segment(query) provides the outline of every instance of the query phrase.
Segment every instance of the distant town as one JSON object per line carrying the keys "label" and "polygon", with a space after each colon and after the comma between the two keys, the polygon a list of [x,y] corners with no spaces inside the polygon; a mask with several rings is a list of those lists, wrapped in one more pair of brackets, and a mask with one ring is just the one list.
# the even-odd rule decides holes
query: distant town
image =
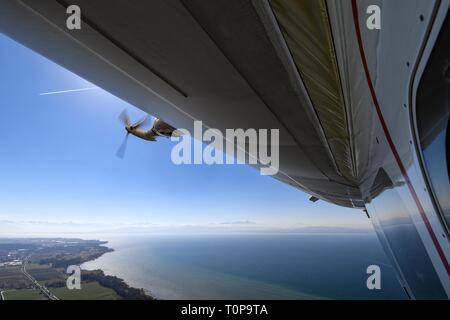
{"label": "distant town", "polygon": [[121,279],[113,276],[105,275],[102,270],[81,270],[81,288],[70,290],[66,285],[68,275],[66,271],[68,266],[74,265],[78,266],[87,261],[93,260],[108,252],[113,250],[105,246],[106,242],[95,240],[90,240],[58,238],[8,238],[0,239],[0,299],[5,300],[115,300],[123,299],[142,300],[149,300],[154,299],[143,290],[130,287]]}

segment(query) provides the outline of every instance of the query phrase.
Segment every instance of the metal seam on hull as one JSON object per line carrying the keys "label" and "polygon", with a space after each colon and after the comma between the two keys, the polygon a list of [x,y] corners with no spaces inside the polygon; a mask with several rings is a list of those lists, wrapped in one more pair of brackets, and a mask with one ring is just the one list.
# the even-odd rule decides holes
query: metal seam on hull
{"label": "metal seam on hull", "polygon": [[[82,17],[81,15],[81,20],[91,28],[97,32],[129,56],[163,81],[178,93],[187,99],[188,94],[164,76],[158,71],[152,67],[145,61],[134,53],[124,45],[118,41],[99,26],[94,22],[91,19],[87,18],[84,11]],[[70,5],[64,0],[56,0],[57,3],[66,8]]]}

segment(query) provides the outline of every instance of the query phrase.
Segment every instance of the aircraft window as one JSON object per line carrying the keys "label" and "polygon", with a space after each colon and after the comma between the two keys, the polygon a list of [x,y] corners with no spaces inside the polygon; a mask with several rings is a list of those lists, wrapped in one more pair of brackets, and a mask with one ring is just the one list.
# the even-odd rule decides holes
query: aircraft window
{"label": "aircraft window", "polygon": [[418,88],[416,110],[418,131],[426,169],[428,173],[429,181],[432,187],[437,205],[440,210],[449,230],[450,230],[450,172],[449,168],[450,152],[449,132],[450,98],[450,41],[450,28],[449,17],[447,17],[436,43],[425,70]]}

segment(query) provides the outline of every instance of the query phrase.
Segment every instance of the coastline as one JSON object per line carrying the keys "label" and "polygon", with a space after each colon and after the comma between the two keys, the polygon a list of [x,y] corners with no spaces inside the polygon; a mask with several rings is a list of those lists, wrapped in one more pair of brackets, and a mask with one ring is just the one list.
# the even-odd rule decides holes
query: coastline
{"label": "coastline", "polygon": [[112,248],[107,246],[108,241],[99,241],[99,248],[105,248],[105,251],[90,257],[88,259],[81,262],[79,264],[81,271],[82,280],[90,280],[99,282],[103,286],[111,289],[115,291],[122,299],[127,300],[156,300],[156,298],[150,294],[150,291],[143,288],[137,288],[132,286],[123,279],[115,275],[111,275],[105,274],[105,271],[100,268],[91,270],[82,268],[85,263],[92,262],[98,259],[107,253],[110,253],[116,251]]}

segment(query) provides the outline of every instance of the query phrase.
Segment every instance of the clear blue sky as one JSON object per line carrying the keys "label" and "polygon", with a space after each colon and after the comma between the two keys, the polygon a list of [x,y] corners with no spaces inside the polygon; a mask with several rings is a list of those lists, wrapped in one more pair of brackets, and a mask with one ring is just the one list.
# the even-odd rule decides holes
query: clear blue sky
{"label": "clear blue sky", "polygon": [[141,117],[143,112],[101,89],[43,96],[39,93],[89,87],[93,85],[25,47],[0,34],[0,117],[1,121],[0,130],[0,234],[2,230],[2,223],[36,221],[55,223],[65,222],[107,224],[206,225],[223,224],[238,221],[251,221],[258,225],[269,227],[342,226],[371,228],[362,211],[342,208],[320,201],[314,204],[308,201],[308,195],[267,176],[261,176],[257,170],[243,165],[189,165],[175,166],[170,159],[170,152],[174,142],[164,139],[154,144],[130,136],[127,154],[123,160],[116,157],[115,153],[123,138],[125,132],[117,117],[124,108],[128,109],[133,119]]}

